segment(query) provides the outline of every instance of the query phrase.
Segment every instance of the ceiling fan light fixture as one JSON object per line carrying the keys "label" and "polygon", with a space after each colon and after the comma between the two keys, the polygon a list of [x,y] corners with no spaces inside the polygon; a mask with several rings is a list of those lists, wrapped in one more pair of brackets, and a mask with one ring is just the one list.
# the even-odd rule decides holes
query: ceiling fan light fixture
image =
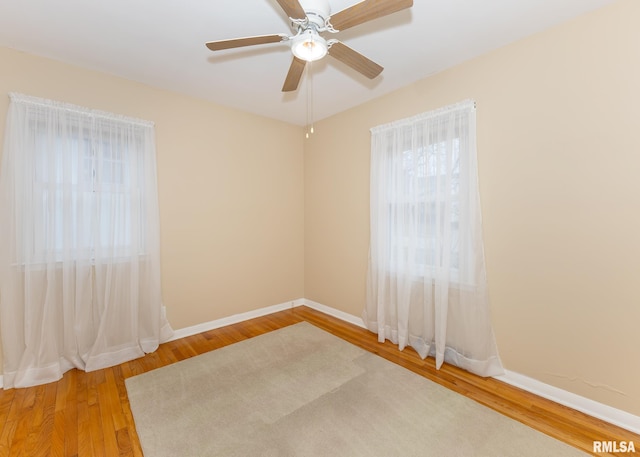
{"label": "ceiling fan light fixture", "polygon": [[326,40],[313,30],[309,29],[303,33],[293,38],[291,47],[293,55],[298,58],[308,62],[316,61],[326,56],[328,49]]}

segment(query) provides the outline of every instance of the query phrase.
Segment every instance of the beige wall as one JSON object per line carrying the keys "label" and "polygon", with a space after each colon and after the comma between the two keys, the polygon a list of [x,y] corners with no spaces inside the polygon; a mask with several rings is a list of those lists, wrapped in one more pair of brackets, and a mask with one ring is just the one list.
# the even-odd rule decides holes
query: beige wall
{"label": "beige wall", "polygon": [[479,174],[487,267],[493,318],[499,348],[505,368],[640,416],[640,134],[640,1],[626,0],[480,57],[391,94],[316,124],[316,134],[305,144],[305,298],[360,316],[364,303],[369,230],[368,194],[370,137],[368,128],[470,98],[477,100]]}
{"label": "beige wall", "polygon": [[154,121],[156,125],[163,287],[163,293],[168,317],[173,327],[177,329],[303,297],[303,130],[298,127],[233,110],[129,81],[0,47],[0,145],[3,137],[9,92],[14,91]]}

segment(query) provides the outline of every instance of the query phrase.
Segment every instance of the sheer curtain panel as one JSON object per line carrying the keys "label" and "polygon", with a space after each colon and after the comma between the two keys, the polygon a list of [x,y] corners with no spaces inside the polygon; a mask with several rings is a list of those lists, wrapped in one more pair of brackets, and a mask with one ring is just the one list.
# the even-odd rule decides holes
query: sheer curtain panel
{"label": "sheer curtain panel", "polygon": [[159,256],[159,232],[154,127],[152,123],[28,96],[11,93],[6,125],[0,184],[0,326],[4,359],[3,374],[5,388],[37,385],[60,379],[64,372],[75,367],[89,371],[119,364],[153,351],[172,334],[162,307]]}
{"label": "sheer curtain panel", "polygon": [[477,173],[475,117],[474,101],[465,102],[372,129],[370,209],[370,226],[371,234],[366,303],[363,318],[368,328],[377,334],[380,343],[387,339],[399,345],[400,350],[411,345],[423,358],[434,356],[439,369],[445,361],[483,376],[503,374],[491,324],[485,270]]}

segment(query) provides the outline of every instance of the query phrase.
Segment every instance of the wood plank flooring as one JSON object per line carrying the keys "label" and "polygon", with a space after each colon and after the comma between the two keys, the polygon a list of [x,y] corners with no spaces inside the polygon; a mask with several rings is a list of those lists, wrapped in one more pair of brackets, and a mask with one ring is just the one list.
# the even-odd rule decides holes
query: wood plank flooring
{"label": "wood plank flooring", "polygon": [[481,378],[446,364],[441,370],[436,370],[432,359],[422,360],[410,348],[400,353],[392,343],[378,344],[376,335],[340,320],[303,306],[163,344],[157,351],[142,358],[110,368],[89,373],[76,370],[69,371],[60,381],[32,388],[0,390],[0,456],[23,457],[45,456],[84,457],[143,456],[130,408],[124,381],[126,378],[302,321],[306,321],[368,351],[374,353],[525,424],[594,455],[619,455],[592,452],[594,440],[634,442],[640,456],[640,436],[526,392],[496,380]]}

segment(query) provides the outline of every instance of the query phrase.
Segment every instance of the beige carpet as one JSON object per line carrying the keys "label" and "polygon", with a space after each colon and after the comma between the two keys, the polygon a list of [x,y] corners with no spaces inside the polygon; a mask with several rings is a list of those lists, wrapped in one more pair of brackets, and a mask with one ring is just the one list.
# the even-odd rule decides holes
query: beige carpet
{"label": "beige carpet", "polygon": [[126,384],[133,414],[145,457],[207,456],[242,457],[264,456],[345,457],[434,456],[443,457],[466,456],[585,456],[582,452],[497,413],[469,399],[306,323],[300,323],[128,379]]}

